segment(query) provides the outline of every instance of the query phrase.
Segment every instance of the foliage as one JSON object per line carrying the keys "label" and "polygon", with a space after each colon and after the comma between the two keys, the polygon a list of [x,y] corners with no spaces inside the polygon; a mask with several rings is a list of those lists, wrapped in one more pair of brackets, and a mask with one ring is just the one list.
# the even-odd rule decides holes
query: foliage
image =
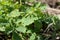
{"label": "foliage", "polygon": [[[43,30],[41,33],[41,29],[44,29],[42,28],[47,27],[47,25],[49,25],[51,23],[55,24],[53,26],[55,31],[58,30],[59,26],[58,25],[58,29],[57,26],[56,27],[57,23],[58,18],[54,16],[51,16],[46,13],[45,15],[42,11],[43,10],[47,7],[43,4],[42,4],[39,2],[34,3],[34,2],[35,1],[30,0],[29,1],[29,2],[28,1],[27,0],[23,1],[25,0],[21,0],[18,2],[19,1],[14,2],[13,0],[0,0],[0,31],[4,32],[5,34],[10,35],[12,32],[12,40],[42,40],[47,39],[43,37],[42,38],[42,34]],[[33,5],[32,6],[30,5],[29,4],[30,1],[31,2],[32,1],[33,3],[32,2]],[[26,2],[27,2],[29,3],[28,4],[25,3]],[[44,24],[48,24],[46,25]],[[19,2],[20,2],[20,3],[19,4]],[[43,38],[44,38],[45,39],[43,39]]]}

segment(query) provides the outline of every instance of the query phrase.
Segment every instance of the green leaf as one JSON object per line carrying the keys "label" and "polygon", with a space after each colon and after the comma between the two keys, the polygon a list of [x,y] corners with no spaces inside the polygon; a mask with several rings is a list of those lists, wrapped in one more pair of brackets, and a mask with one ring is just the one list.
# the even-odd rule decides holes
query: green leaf
{"label": "green leaf", "polygon": [[0,16],[2,13],[2,11],[0,11]]}
{"label": "green leaf", "polygon": [[32,16],[31,17],[29,16],[26,18],[22,18],[21,22],[22,22],[24,26],[32,24],[32,23],[39,18]]}
{"label": "green leaf", "polygon": [[43,11],[48,7],[45,5],[43,6],[42,6],[39,8]]}
{"label": "green leaf", "polygon": [[28,40],[35,40],[36,34],[34,32],[30,37],[30,39]]}
{"label": "green leaf", "polygon": [[16,17],[20,16],[20,11],[19,13],[18,9],[16,9],[9,14],[7,15],[10,17]]}
{"label": "green leaf", "polygon": [[56,23],[55,21],[55,26],[56,30],[59,30],[60,28],[60,21],[59,19]]}
{"label": "green leaf", "polygon": [[42,35],[38,35],[37,38],[37,40],[44,40],[44,37]]}
{"label": "green leaf", "polygon": [[60,21],[60,15],[57,15],[57,16],[59,19]]}
{"label": "green leaf", "polygon": [[12,39],[13,40],[22,40],[18,34],[19,33],[13,32]]}
{"label": "green leaf", "polygon": [[18,31],[24,33],[26,32],[26,27],[22,26],[20,26],[15,29]]}
{"label": "green leaf", "polygon": [[27,30],[26,34],[27,33],[32,33],[32,31],[31,30]]}
{"label": "green leaf", "polygon": [[3,26],[4,27],[0,27],[0,31],[5,31],[5,27]]}
{"label": "green leaf", "polygon": [[36,8],[40,7],[41,3],[39,2],[38,2],[35,7]]}
{"label": "green leaf", "polygon": [[39,31],[42,27],[42,22],[39,20],[38,20],[34,22],[34,25],[36,29],[35,30]]}
{"label": "green leaf", "polygon": [[5,30],[5,33],[9,34],[12,33],[13,29],[12,27],[8,26],[7,26]]}
{"label": "green leaf", "polygon": [[34,2],[36,0],[27,0],[30,2]]}
{"label": "green leaf", "polygon": [[32,24],[35,20],[38,20],[38,17],[34,17],[32,14],[31,16],[23,17],[23,18],[16,21],[16,25],[17,24],[21,23],[25,26]]}

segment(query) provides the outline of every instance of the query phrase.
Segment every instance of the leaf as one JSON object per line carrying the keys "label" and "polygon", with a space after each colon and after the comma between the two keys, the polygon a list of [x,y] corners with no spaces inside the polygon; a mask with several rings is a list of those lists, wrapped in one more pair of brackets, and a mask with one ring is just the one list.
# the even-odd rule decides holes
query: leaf
{"label": "leaf", "polygon": [[60,29],[60,20],[58,20],[55,24],[55,29],[58,30]]}
{"label": "leaf", "polygon": [[13,40],[22,40],[18,34],[19,33],[13,32],[12,39]]}
{"label": "leaf", "polygon": [[44,40],[44,37],[42,35],[38,35],[37,38],[37,40]]}
{"label": "leaf", "polygon": [[32,24],[35,20],[38,20],[38,17],[34,17],[32,14],[31,16],[23,17],[23,18],[16,21],[15,23],[17,24],[21,23],[25,26]]}
{"label": "leaf", "polygon": [[42,3],[38,2],[35,7],[36,8],[38,8],[41,4]]}
{"label": "leaf", "polygon": [[29,40],[35,40],[35,38],[36,34],[34,33],[31,35]]}
{"label": "leaf", "polygon": [[9,23],[0,23],[0,31],[7,31],[5,29],[7,28],[5,26]]}
{"label": "leaf", "polygon": [[2,13],[2,11],[0,11],[0,16]]}
{"label": "leaf", "polygon": [[12,33],[13,29],[12,27],[8,26],[7,28],[6,26],[5,33],[9,34]]}
{"label": "leaf", "polygon": [[32,33],[32,31],[31,30],[27,30],[26,34],[27,33]]}
{"label": "leaf", "polygon": [[39,8],[43,11],[48,7],[45,5],[43,6],[42,6]]}
{"label": "leaf", "polygon": [[26,27],[22,26],[20,26],[15,29],[18,31],[24,33],[26,32]]}
{"label": "leaf", "polygon": [[57,16],[59,19],[60,21],[60,15],[57,15]]}
{"label": "leaf", "polygon": [[24,26],[32,24],[34,21],[38,19],[39,18],[35,17],[31,16],[32,17],[28,16],[27,18],[22,18],[21,22],[22,22]]}
{"label": "leaf", "polygon": [[34,0],[27,0],[30,2],[34,2]]}
{"label": "leaf", "polygon": [[39,31],[42,27],[42,22],[39,20],[38,20],[34,22],[34,25],[36,29],[35,30]]}
{"label": "leaf", "polygon": [[11,12],[8,16],[11,17],[16,17],[20,16],[20,11],[19,13],[18,9],[15,9],[15,10]]}
{"label": "leaf", "polygon": [[0,27],[0,31],[5,31],[5,27]]}

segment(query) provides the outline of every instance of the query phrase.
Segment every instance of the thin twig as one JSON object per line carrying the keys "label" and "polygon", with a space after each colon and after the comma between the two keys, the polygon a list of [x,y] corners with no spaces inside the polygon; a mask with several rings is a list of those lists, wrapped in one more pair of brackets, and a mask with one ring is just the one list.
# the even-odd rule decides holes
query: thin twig
{"label": "thin twig", "polygon": [[45,28],[44,34],[51,26],[52,28],[53,23],[50,23],[46,29]]}

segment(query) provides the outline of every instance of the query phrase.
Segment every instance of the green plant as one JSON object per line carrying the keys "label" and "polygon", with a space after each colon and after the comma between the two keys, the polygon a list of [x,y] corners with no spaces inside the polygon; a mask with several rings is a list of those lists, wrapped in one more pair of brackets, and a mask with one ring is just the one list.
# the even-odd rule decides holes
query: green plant
{"label": "green plant", "polygon": [[[46,6],[38,2],[39,3],[34,3],[34,1],[32,1],[33,3],[32,7],[30,4],[29,6],[29,3],[27,0],[25,0],[23,3],[23,0],[20,0],[20,3],[16,2],[18,1],[14,2],[13,0],[1,0],[0,3],[0,31],[1,31],[8,35],[12,34],[12,40],[44,40],[41,34],[42,34],[41,31],[41,30],[43,27],[43,25],[47,27],[47,26],[48,25],[51,23],[53,23],[54,25],[55,27],[55,24],[54,23],[56,23],[56,18],[53,16],[47,15],[49,14],[45,14],[41,11],[45,9],[43,8],[46,8]],[[28,4],[23,4],[27,1],[28,3]],[[44,24],[48,24],[47,25],[46,25]],[[31,1],[30,0],[30,2],[31,2]],[[44,22],[44,23],[43,24],[43,22]]]}

